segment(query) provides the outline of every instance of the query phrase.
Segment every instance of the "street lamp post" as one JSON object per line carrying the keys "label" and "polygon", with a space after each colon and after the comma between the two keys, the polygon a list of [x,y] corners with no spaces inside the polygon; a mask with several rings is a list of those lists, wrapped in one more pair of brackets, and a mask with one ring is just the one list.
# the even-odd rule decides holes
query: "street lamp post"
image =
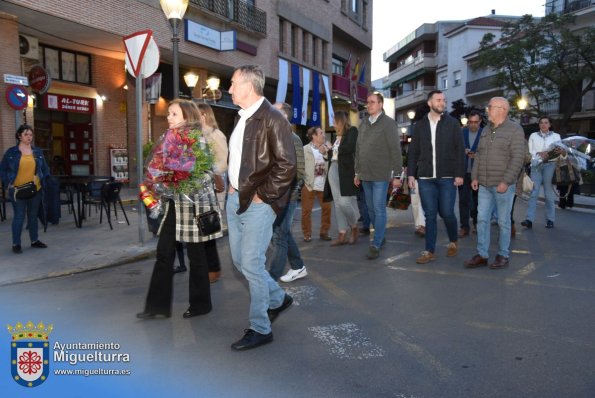
{"label": "street lamp post", "polygon": [[179,36],[178,36],[180,23],[187,8],[189,0],[160,0],[161,7],[172,28],[173,37],[172,35],[173,65],[173,97],[174,99],[179,97],[179,74],[178,51]]}

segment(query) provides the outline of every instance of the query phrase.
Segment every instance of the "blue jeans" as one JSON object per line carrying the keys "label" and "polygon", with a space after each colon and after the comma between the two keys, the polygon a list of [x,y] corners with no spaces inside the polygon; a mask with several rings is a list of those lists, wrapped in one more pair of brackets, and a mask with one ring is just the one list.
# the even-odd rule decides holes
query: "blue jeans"
{"label": "blue jeans", "polygon": [[243,274],[248,281],[251,299],[249,317],[250,329],[262,334],[267,334],[271,332],[271,327],[267,312],[268,308],[276,308],[281,305],[285,296],[285,292],[271,277],[265,268],[266,252],[272,235],[273,225],[276,215],[269,204],[261,203],[251,203],[248,209],[241,214],[237,214],[239,207],[239,195],[237,191],[229,194],[226,208],[229,242],[232,260],[237,269]]}
{"label": "blue jeans", "polygon": [[376,248],[380,248],[385,235],[386,225],[387,220],[386,207],[388,185],[388,181],[360,181],[364,188],[365,200],[368,211],[370,222],[374,227],[374,239],[372,243]]}
{"label": "blue jeans", "polygon": [[[12,204],[13,206],[13,211],[12,234],[13,245],[21,245],[21,235],[24,222],[25,214],[27,214],[27,226],[31,242],[32,243],[38,240],[38,213],[42,197],[42,192],[38,191],[36,195],[32,198],[24,200],[13,200]],[[12,189],[10,195],[13,192]]]}
{"label": "blue jeans", "polygon": [[363,184],[360,184],[359,190],[357,196],[357,202],[360,216],[362,224],[362,228],[369,229],[370,225],[370,220],[365,198],[365,194]]}
{"label": "blue jeans", "polygon": [[515,191],[515,184],[509,186],[506,192],[502,193],[496,192],[496,186],[490,187],[485,187],[480,185],[478,199],[477,249],[478,254],[485,258],[489,257],[490,236],[491,228],[490,220],[493,209],[497,207],[498,213],[499,239],[498,246],[498,254],[508,259],[511,239],[511,213]]}
{"label": "blue jeans", "polygon": [[555,162],[548,162],[531,168],[531,172],[530,176],[534,183],[534,187],[528,203],[527,216],[527,220],[534,222],[535,217],[537,200],[542,184],[544,188],[546,219],[553,222],[555,221],[555,195],[552,184],[552,179],[556,166]]}
{"label": "blue jeans", "polygon": [[457,219],[454,211],[454,207],[456,199],[457,188],[454,184],[454,178],[432,178],[428,179],[418,179],[419,193],[426,220],[425,245],[425,250],[433,253],[435,252],[437,235],[437,215],[439,214],[445,224],[450,243],[458,241],[457,226]]}
{"label": "blue jeans", "polygon": [[284,267],[287,261],[289,261],[291,268],[295,270],[301,269],[304,265],[299,249],[292,235],[291,230],[295,211],[297,207],[297,201],[290,201],[285,208],[282,214],[278,216],[273,225],[272,246],[272,251],[269,272],[272,278],[276,281],[282,276]]}

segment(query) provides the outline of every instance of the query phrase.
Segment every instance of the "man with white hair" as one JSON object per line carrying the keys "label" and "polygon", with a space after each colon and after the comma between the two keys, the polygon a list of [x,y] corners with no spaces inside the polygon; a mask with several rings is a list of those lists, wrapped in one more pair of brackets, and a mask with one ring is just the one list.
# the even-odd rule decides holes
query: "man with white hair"
{"label": "man with white hair", "polygon": [[522,126],[508,119],[509,105],[508,101],[502,97],[493,97],[486,108],[489,122],[482,131],[472,170],[471,178],[472,189],[478,190],[477,254],[470,259],[464,262],[465,268],[477,268],[488,264],[488,251],[490,244],[490,220],[493,209],[497,208],[499,233],[499,249],[494,262],[490,264],[490,269],[500,269],[509,266],[509,250],[511,238],[511,219],[510,215],[515,193],[515,186],[523,164],[527,147]]}

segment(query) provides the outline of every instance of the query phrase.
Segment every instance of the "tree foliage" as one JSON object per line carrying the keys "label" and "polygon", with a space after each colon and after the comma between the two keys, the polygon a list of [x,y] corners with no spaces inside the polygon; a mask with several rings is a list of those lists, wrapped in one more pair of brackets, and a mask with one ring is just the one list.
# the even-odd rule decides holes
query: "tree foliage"
{"label": "tree foliage", "polygon": [[561,125],[566,127],[573,113],[580,109],[582,98],[593,86],[595,82],[595,27],[591,26],[581,29],[576,28],[574,16],[567,14],[560,15],[552,13],[541,19],[535,19],[530,15],[525,15],[516,21],[507,23],[503,28],[500,39],[491,33],[485,34],[480,44],[478,60],[474,65],[475,68],[490,68],[496,72],[494,83],[513,93],[513,108],[517,99],[523,96],[528,97],[529,106],[525,113],[531,115],[542,114],[552,110],[547,106],[560,100],[560,92],[565,93],[558,109],[563,114]]}

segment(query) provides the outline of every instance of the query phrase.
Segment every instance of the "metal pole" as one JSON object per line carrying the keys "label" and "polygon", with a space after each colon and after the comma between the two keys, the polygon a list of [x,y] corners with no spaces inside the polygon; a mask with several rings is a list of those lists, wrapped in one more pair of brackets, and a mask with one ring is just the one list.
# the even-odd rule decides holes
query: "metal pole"
{"label": "metal pole", "polygon": [[[142,128],[142,108],[143,80],[140,72],[136,79],[136,134],[137,164],[137,174],[138,184],[142,183],[143,173]],[[139,198],[138,205],[139,210],[138,213],[139,242],[141,247],[144,246],[144,211],[145,211],[143,202]]]}
{"label": "metal pole", "polygon": [[173,33],[172,41],[173,47],[173,98],[175,99],[179,98],[179,72],[178,49],[179,38],[178,35],[179,31],[178,30],[180,20],[173,17],[170,21],[172,27]]}

